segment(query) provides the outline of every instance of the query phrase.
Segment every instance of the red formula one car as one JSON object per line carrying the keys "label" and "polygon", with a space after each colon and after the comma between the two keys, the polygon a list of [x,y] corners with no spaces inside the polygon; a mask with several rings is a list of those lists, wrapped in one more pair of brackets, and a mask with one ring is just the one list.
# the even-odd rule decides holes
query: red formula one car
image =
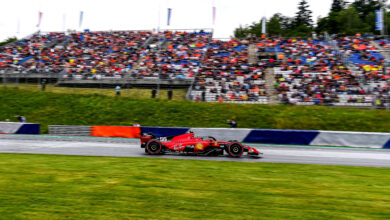
{"label": "red formula one car", "polygon": [[257,149],[247,146],[245,146],[240,143],[236,141],[230,141],[226,142],[222,141],[218,141],[213,137],[195,137],[193,133],[189,133],[181,135],[169,137],[164,137],[156,138],[152,133],[142,135],[141,140],[141,148],[145,148],[145,152],[151,155],[157,155],[172,152],[178,153],[182,153],[188,155],[193,155],[216,156],[223,155],[225,151],[230,157],[238,158],[242,156],[246,152],[248,156],[257,157],[261,157],[262,153],[260,153]]}

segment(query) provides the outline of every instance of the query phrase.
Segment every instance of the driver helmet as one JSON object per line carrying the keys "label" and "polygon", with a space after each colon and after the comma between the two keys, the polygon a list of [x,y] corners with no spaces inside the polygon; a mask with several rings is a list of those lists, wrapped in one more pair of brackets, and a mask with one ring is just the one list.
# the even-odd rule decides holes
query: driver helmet
{"label": "driver helmet", "polygon": [[190,130],[189,131],[190,134],[194,134],[194,132],[192,129]]}

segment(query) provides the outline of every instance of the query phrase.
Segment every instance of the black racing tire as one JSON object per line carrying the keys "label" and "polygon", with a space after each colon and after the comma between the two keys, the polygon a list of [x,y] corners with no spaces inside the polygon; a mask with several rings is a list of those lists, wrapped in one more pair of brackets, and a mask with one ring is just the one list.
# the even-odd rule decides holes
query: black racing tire
{"label": "black racing tire", "polygon": [[244,149],[244,148],[241,144],[237,142],[235,142],[231,143],[228,147],[228,151],[227,149],[229,155],[231,155],[229,156],[235,158],[239,158],[243,155]]}
{"label": "black racing tire", "polygon": [[240,142],[237,140],[229,140],[228,142],[232,143],[236,142]]}
{"label": "black racing tire", "polygon": [[159,141],[153,140],[152,140],[148,142],[146,148],[145,148],[147,153],[150,155],[157,155],[162,153],[162,145]]}

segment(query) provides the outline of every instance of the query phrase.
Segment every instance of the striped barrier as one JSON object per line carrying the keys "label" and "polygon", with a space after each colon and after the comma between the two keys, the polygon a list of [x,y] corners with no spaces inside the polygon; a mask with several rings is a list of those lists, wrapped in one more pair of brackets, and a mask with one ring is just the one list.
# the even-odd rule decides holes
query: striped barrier
{"label": "striped barrier", "polygon": [[[61,131],[78,136],[76,132],[81,129],[86,131],[90,129],[90,136],[107,137],[115,137],[138,138],[141,133],[152,133],[158,137],[174,136],[187,133],[189,130],[193,130],[196,136],[212,136],[222,141],[236,140],[241,142],[250,143],[293,145],[322,146],[362,147],[363,148],[386,148],[390,149],[390,133],[351,132],[328,131],[294,130],[249,129],[212,128],[169,127],[144,127],[108,126],[61,126]],[[57,125],[54,129],[55,128],[60,129]],[[7,133],[0,131],[0,133]]]}
{"label": "striped barrier", "polygon": [[320,133],[320,131],[314,131],[294,130],[252,130],[246,137],[242,142],[250,143],[254,143],[275,144],[298,145],[311,145],[311,143]]}
{"label": "striped barrier", "polygon": [[390,149],[390,133],[382,133],[360,132],[345,132],[325,131],[321,131],[319,135],[311,142],[311,145],[328,146],[344,146],[357,147],[380,148],[385,148]]}
{"label": "striped barrier", "polygon": [[5,134],[28,134],[35,135],[40,134],[40,124],[27,123],[9,122],[0,122],[0,133]]}
{"label": "striped barrier", "polygon": [[359,147],[364,148],[386,148],[390,149],[390,133],[353,132],[326,131],[296,130],[281,130],[259,129],[238,129],[216,128],[177,128],[155,127],[141,127],[142,134],[151,132],[158,137],[179,135],[187,133],[189,130],[193,130],[196,136],[212,136],[223,141],[236,140],[241,142],[250,143],[274,144],[291,145],[325,146]]}

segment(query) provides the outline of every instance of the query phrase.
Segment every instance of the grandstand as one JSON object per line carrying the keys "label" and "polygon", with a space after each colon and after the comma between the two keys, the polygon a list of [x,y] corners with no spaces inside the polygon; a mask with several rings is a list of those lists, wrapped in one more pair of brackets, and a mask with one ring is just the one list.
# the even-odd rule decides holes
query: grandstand
{"label": "grandstand", "polygon": [[324,105],[370,107],[377,106],[382,107],[388,105],[390,88],[389,73],[386,67],[388,40],[376,41],[372,38],[359,36],[317,40],[274,37],[264,38],[233,39],[225,41],[213,39],[213,31],[208,29],[199,30],[164,30],[157,33],[150,31],[92,31],[64,33],[56,32],[35,34],[0,48],[0,71],[3,77],[11,79],[18,77],[32,78],[37,77],[50,77],[61,86],[72,86],[95,87],[97,83],[110,85],[125,84],[142,87],[157,87],[155,86],[189,88],[187,99],[195,101],[262,104]]}

